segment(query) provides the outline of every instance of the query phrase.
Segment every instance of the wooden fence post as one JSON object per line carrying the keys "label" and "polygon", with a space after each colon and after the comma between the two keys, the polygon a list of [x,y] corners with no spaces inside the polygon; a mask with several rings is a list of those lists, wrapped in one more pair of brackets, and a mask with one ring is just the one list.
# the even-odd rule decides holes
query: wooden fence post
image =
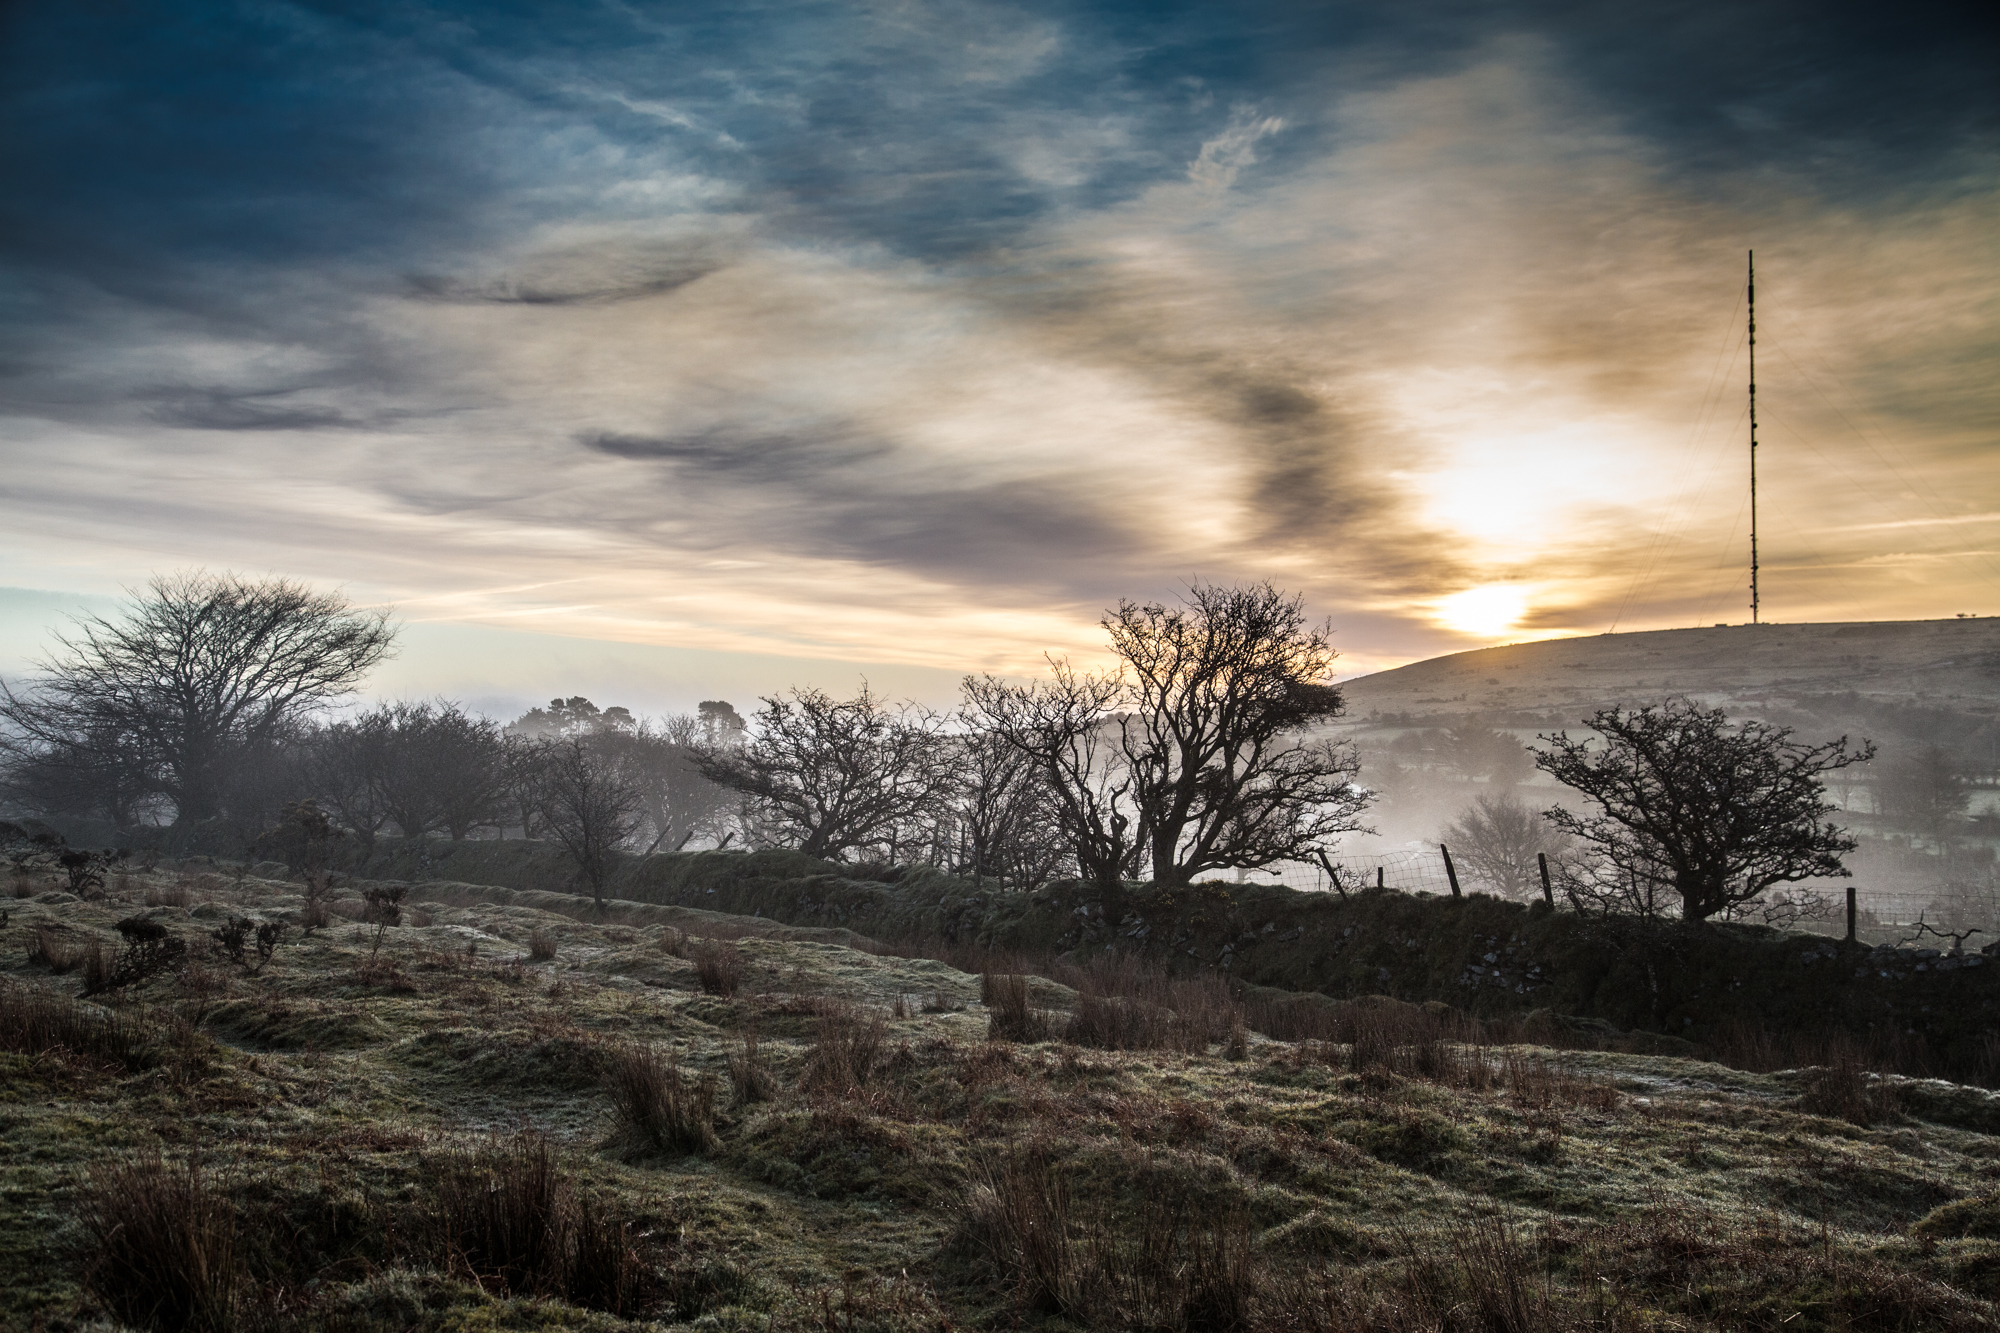
{"label": "wooden fence post", "polygon": [[1546,854],[1538,852],[1538,864],[1544,899],[1548,906],[1553,910],[1554,904],[1552,884]]}
{"label": "wooden fence post", "polygon": [[1440,847],[1451,891],[1452,897],[1457,898],[1462,897],[1458,879],[1448,846],[1440,843]]}
{"label": "wooden fence post", "polygon": [[1379,891],[1385,887],[1384,873],[1384,867],[1378,865],[1376,886]]}
{"label": "wooden fence post", "polygon": [[1857,943],[1857,903],[1856,886],[1851,884],[1846,887],[1846,943],[1853,944]]}

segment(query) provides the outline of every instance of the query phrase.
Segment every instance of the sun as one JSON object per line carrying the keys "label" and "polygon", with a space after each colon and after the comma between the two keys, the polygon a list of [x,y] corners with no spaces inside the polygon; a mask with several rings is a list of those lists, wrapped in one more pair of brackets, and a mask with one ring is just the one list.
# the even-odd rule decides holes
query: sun
{"label": "sun", "polygon": [[1439,599],[1435,604],[1435,614],[1440,624],[1453,631],[1471,636],[1487,638],[1500,637],[1516,626],[1526,612],[1528,603],[1527,591],[1517,586],[1497,584],[1471,588]]}

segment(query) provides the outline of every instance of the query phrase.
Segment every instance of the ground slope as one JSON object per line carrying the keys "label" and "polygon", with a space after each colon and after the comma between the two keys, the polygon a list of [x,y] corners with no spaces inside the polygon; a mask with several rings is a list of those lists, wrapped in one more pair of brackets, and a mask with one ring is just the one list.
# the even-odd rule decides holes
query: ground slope
{"label": "ground slope", "polygon": [[[713,936],[707,943],[670,924],[591,924],[587,904],[545,897],[564,912],[419,885],[393,929],[342,919],[251,975],[212,953],[205,933],[234,914],[296,919],[294,885],[164,873],[129,877],[92,902],[23,881],[0,939],[0,1199],[0,1324],[51,1329],[109,1328],[148,1265],[101,1266],[93,1290],[81,1283],[97,1247],[88,1212],[199,1162],[212,1236],[232,1226],[235,1326],[325,1330],[684,1327],[705,1329],[1182,1328],[1984,1328],[2000,1319],[2000,1147],[1977,1129],[1991,1094],[1825,1073],[1755,1075],[1673,1057],[1465,1045],[1431,1011],[1379,1001],[1348,1007],[1344,1041],[1281,1041],[1218,1030],[1171,1049],[1109,1050],[1060,1039],[1076,994],[1038,983],[1023,1040],[991,1040],[979,979],[937,962],[858,951],[844,935],[664,906]],[[196,963],[71,1015],[68,1046],[15,1019],[29,999],[75,993],[81,973],[51,968],[136,913],[191,944]],[[714,1138],[690,1153],[620,1123],[605,1083],[638,1049],[672,1053],[683,1092],[715,1075]],[[561,1202],[567,1260],[537,1269],[473,1221],[519,1205],[543,1150],[557,1169],[537,1187]],[[754,1032],[763,1083],[740,1077]],[[124,1046],[100,1040],[111,1017],[129,1025]],[[591,1270],[578,1256],[632,1261]]]}

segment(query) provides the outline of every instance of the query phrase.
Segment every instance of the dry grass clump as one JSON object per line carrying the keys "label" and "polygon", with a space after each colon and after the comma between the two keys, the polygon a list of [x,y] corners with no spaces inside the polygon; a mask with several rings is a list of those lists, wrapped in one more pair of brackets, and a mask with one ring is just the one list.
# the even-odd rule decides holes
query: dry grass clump
{"label": "dry grass clump", "polygon": [[1181,1185],[1172,1174],[1142,1162],[1133,1174],[1141,1198],[1120,1202],[1078,1200],[1046,1145],[1034,1144],[989,1159],[978,1167],[961,1220],[961,1230],[1003,1276],[1022,1308],[1099,1329],[1226,1330],[1249,1329],[1260,1276],[1247,1215],[1240,1207],[1214,1208]]}
{"label": "dry grass clump", "polygon": [[1886,1080],[1872,1074],[1864,1067],[1859,1053],[1851,1045],[1835,1049],[1830,1063],[1803,1070],[1798,1107],[1807,1113],[1841,1119],[1865,1127],[1896,1118],[1901,1112],[1901,1098],[1897,1088]]}
{"label": "dry grass clump", "polygon": [[889,1029],[883,1017],[861,1006],[843,1002],[825,1004],[815,1026],[815,1040],[809,1051],[800,1081],[801,1090],[816,1098],[836,1098],[848,1096],[866,1087],[880,1064]]}
{"label": "dry grass clump", "polygon": [[606,1077],[620,1125],[630,1134],[653,1148],[669,1152],[706,1153],[718,1146],[713,1123],[717,1081],[711,1073],[700,1076],[691,1087],[681,1075],[676,1056],[670,1052],[664,1057],[651,1045],[625,1045],[611,1051]]}
{"label": "dry grass clump", "polygon": [[1067,1043],[1116,1050],[1172,1049],[1200,1055],[1215,1041],[1225,1041],[1242,1019],[1242,1011],[1224,979],[1210,972],[1189,977],[1171,975],[1130,954],[1096,959],[1081,967],[1061,965],[1053,969],[1058,979],[1078,991],[1078,1003],[1062,1036]]}
{"label": "dry grass clump", "polygon": [[84,963],[88,952],[85,942],[64,929],[39,924],[31,933],[26,951],[26,959],[29,964],[47,967],[52,973],[63,974],[72,971]]}
{"label": "dry grass clump", "polygon": [[144,893],[144,905],[150,908],[159,907],[171,907],[186,908],[192,903],[192,894],[186,882],[182,881],[164,885],[150,885]]}
{"label": "dry grass clump", "polygon": [[981,1002],[990,1009],[988,1039],[1021,1042],[1045,1041],[1050,1035],[1052,1026],[1048,1013],[1032,1008],[1027,976],[1021,974],[984,973],[981,979]]}
{"label": "dry grass clump", "polygon": [[549,962],[557,956],[557,942],[554,936],[541,928],[537,928],[529,935],[529,955],[532,960],[538,962]]}
{"label": "dry grass clump", "polygon": [[125,1014],[96,1012],[68,998],[12,982],[0,982],[0,1048],[32,1055],[54,1053],[136,1069],[149,1065],[154,1057],[153,1033],[140,1022]]}
{"label": "dry grass clump", "polygon": [[226,1333],[236,1327],[247,1278],[237,1252],[238,1217],[234,1204],[199,1163],[169,1164],[156,1155],[97,1166],[91,1171],[77,1211],[90,1247],[84,1273],[84,1286],[124,1323],[138,1327],[206,1333]]}
{"label": "dry grass clump", "polygon": [[714,940],[707,940],[694,948],[691,954],[699,984],[704,992],[726,998],[732,996],[741,984],[744,976],[744,963],[741,955],[734,945]]}
{"label": "dry grass clump", "polygon": [[622,1313],[636,1309],[642,1300],[645,1271],[628,1223],[615,1213],[576,1193],[565,1180],[546,1135],[525,1131],[474,1150],[449,1152],[433,1159],[435,1203],[421,1240],[444,1268],[499,1293],[555,1296],[581,1306]]}
{"label": "dry grass clump", "polygon": [[779,1089],[778,1080],[763,1061],[756,1032],[752,1030],[743,1034],[740,1049],[728,1057],[728,1069],[737,1106],[743,1106],[775,1100]]}

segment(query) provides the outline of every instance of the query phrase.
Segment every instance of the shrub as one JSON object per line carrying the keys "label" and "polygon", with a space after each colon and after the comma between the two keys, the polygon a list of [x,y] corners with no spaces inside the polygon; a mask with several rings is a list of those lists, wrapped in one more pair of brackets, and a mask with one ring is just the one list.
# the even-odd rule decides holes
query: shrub
{"label": "shrub", "polygon": [[867,1086],[879,1062],[888,1029],[882,1017],[854,1004],[834,1003],[816,1020],[814,1045],[809,1050],[800,1085],[810,1096],[842,1097]]}
{"label": "shrub", "polygon": [[653,1147],[670,1152],[705,1153],[718,1146],[712,1123],[717,1081],[713,1075],[702,1075],[691,1088],[683,1079],[674,1054],[662,1056],[650,1045],[630,1045],[617,1048],[611,1055],[607,1078],[620,1126]]}
{"label": "shrub", "polygon": [[990,1009],[988,1039],[1024,1042],[1042,1041],[1049,1037],[1051,1024],[1047,1014],[1031,1007],[1028,980],[1025,975],[984,973],[981,980],[981,1002]]}
{"label": "shrub", "polygon": [[151,1031],[129,1017],[115,1013],[99,1013],[68,998],[10,982],[0,982],[0,1048],[31,1054],[59,1052],[137,1069],[152,1063],[154,1053]]}
{"label": "shrub", "polygon": [[122,1321],[139,1327],[219,1333],[235,1328],[246,1276],[237,1254],[237,1210],[196,1162],[173,1166],[156,1156],[94,1167],[82,1196],[79,1215],[91,1249],[84,1272],[84,1285]]}
{"label": "shrub", "polygon": [[187,942],[169,933],[160,923],[143,918],[133,917],[117,922],[116,928],[125,940],[115,957],[99,976],[87,976],[81,995],[88,996],[131,987],[180,966],[187,956]]}
{"label": "shrub", "polygon": [[538,962],[548,962],[555,958],[557,951],[557,942],[553,935],[542,929],[536,928],[529,937],[529,951],[531,959]]}
{"label": "shrub", "polygon": [[[227,923],[212,930],[210,934],[230,960],[253,974],[260,971],[270,961],[286,929],[282,922],[257,923],[242,917],[232,917]],[[254,948],[256,962],[249,961],[249,951]]]}
{"label": "shrub", "polygon": [[726,998],[732,996],[741,983],[744,971],[741,955],[733,945],[708,940],[694,951],[693,960],[698,980],[704,992]]}
{"label": "shrub", "polygon": [[371,962],[377,955],[386,930],[402,922],[402,903],[407,894],[407,888],[402,886],[387,887],[370,887],[363,890],[363,897],[366,905],[364,919],[378,925],[371,950]]}

